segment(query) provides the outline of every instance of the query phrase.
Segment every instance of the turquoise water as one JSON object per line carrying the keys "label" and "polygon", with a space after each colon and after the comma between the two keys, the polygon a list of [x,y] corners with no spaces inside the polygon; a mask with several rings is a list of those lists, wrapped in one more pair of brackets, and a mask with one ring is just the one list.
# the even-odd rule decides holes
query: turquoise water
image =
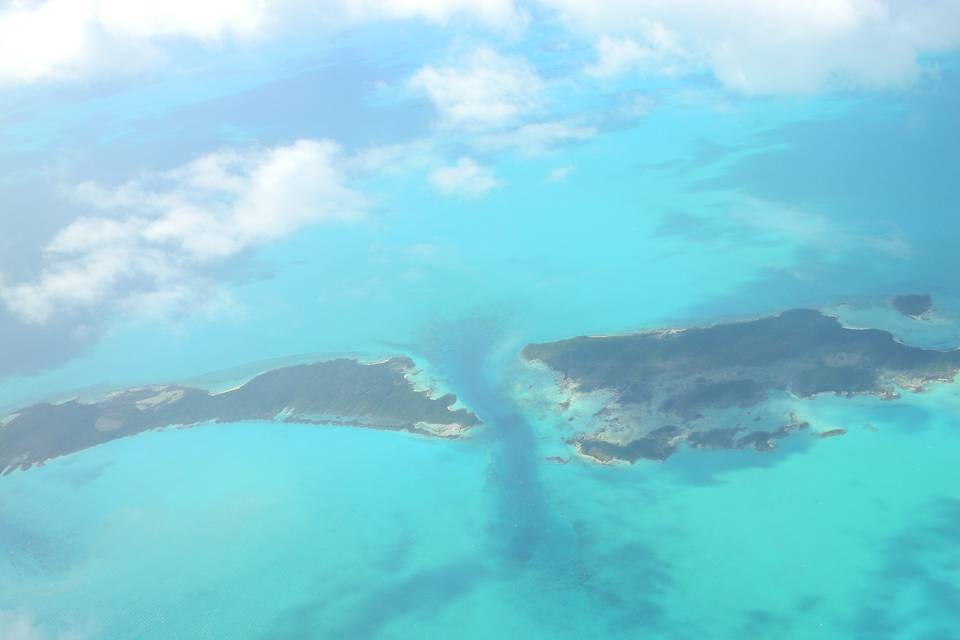
{"label": "turquoise water", "polygon": [[[308,353],[413,353],[487,423],[467,441],[448,442],[356,429],[245,424],[162,431],[108,444],[0,479],[0,631],[26,630],[46,638],[946,638],[960,628],[960,528],[959,389],[950,384],[896,402],[828,397],[796,404],[798,413],[818,425],[847,427],[847,436],[825,440],[796,436],[775,453],[686,452],[666,462],[611,468],[544,460],[565,449],[563,430],[517,392],[519,351],[527,342],[750,316],[799,305],[855,303],[843,312],[850,321],[886,326],[910,343],[955,347],[957,340],[955,184],[944,167],[956,167],[956,128],[907,128],[913,113],[934,124],[955,115],[956,93],[947,81],[935,90],[872,101],[776,99],[668,110],[555,155],[500,161],[495,168],[508,184],[481,200],[448,200],[404,174],[371,180],[368,189],[391,196],[370,226],[313,229],[256,253],[250,273],[231,284],[231,309],[175,325],[153,320],[115,323],[95,347],[61,368],[2,384],[0,404],[7,407],[84,388],[192,378],[259,360]],[[886,296],[912,290],[933,292],[939,315],[927,323],[907,322],[883,310]],[[545,173],[568,162],[576,167],[564,183],[547,183]],[[848,133],[842,147],[833,147],[838,129]]]}
{"label": "turquoise water", "polygon": [[[955,463],[960,443],[954,420],[960,401],[955,392],[943,391],[895,405],[875,400],[819,399],[803,410],[815,423],[848,425],[848,436],[827,440],[796,438],[775,454],[687,452],[664,464],[644,463],[631,468],[603,468],[574,461],[562,466],[542,461],[552,426],[527,421],[487,382],[473,380],[471,399],[491,423],[485,432],[465,442],[448,442],[358,429],[243,424],[165,431],[122,440],[4,479],[1,518],[5,555],[0,568],[0,599],[50,634],[67,630],[106,638],[384,638],[465,637],[863,638],[932,637],[956,628],[957,507]],[[469,353],[459,353],[467,370],[475,364]]]}

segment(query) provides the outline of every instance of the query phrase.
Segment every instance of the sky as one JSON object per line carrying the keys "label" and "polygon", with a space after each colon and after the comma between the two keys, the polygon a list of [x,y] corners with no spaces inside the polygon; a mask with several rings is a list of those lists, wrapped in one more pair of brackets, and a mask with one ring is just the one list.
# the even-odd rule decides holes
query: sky
{"label": "sky", "polygon": [[[237,284],[274,278],[277,248],[299,239],[366,233],[373,252],[385,226],[406,240],[403,250],[424,268],[442,258],[443,248],[418,240],[415,228],[400,229],[405,192],[428,193],[446,216],[481,217],[515,193],[548,193],[589,170],[572,159],[571,149],[601,149],[608,136],[644,130],[647,162],[658,167],[719,164],[725,171],[699,178],[694,190],[728,190],[739,178],[755,185],[721,220],[686,211],[663,211],[657,233],[705,242],[736,244],[740,228],[796,239],[817,250],[846,251],[862,246],[894,261],[911,257],[911,242],[881,214],[866,228],[817,213],[818,193],[844,198],[815,154],[825,154],[823,131],[842,137],[873,117],[930,99],[930,109],[914,109],[886,142],[885,157],[894,157],[898,146],[948,161],[945,149],[957,135],[949,116],[956,104],[954,53],[960,44],[960,2],[891,0],[319,0],[208,0],[8,0],[0,3],[0,355],[0,381],[60,368],[126,328],[145,322],[173,333],[245,313]],[[669,153],[675,136],[705,118],[748,123],[753,137],[747,152],[735,140],[684,138],[684,154]],[[757,158],[757,148],[794,150],[776,172]],[[921,196],[908,171],[897,167],[895,196]],[[822,183],[823,189],[778,202],[796,183]],[[910,133],[945,126],[943,147]],[[949,161],[924,165],[943,181],[949,180]],[[829,116],[836,129],[803,130],[813,120]],[[643,129],[655,117],[666,119],[683,117],[661,129]],[[774,128],[792,137],[764,140],[762,132]]]}

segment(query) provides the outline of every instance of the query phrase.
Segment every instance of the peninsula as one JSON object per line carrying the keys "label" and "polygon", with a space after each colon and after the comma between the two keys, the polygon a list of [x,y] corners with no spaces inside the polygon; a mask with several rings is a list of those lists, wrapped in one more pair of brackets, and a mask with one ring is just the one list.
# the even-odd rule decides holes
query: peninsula
{"label": "peninsula", "polygon": [[4,474],[122,437],[168,426],[188,426],[212,422],[269,421],[275,422],[342,425],[401,431],[455,439],[480,422],[476,415],[464,408],[453,409],[456,397],[451,394],[435,397],[428,391],[417,389],[409,377],[416,370],[414,361],[405,357],[397,357],[369,364],[346,358],[272,369],[231,390],[215,394],[203,389],[173,385],[140,386],[117,391],[96,402],[69,401],[58,404],[42,403],[22,409],[0,423],[0,469]]}

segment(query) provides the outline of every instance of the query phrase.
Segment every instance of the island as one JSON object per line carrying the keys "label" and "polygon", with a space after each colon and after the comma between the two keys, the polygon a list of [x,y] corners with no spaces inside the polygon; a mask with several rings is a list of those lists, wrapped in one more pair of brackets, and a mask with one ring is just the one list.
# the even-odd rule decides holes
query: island
{"label": "island", "polygon": [[900,313],[905,316],[916,319],[920,317],[932,308],[933,303],[932,296],[928,294],[906,294],[895,296],[891,302],[892,306]]}
{"label": "island", "polygon": [[827,438],[841,436],[846,434],[847,430],[843,428],[837,428],[824,431],[819,433],[819,438]]}
{"label": "island", "polygon": [[481,421],[466,408],[452,408],[457,399],[451,394],[437,396],[428,390],[418,389],[411,377],[417,370],[412,358],[395,357],[372,363],[345,358],[271,369],[232,389],[216,394],[203,389],[176,385],[137,386],[110,393],[98,401],[72,400],[56,404],[42,403],[22,409],[0,422],[0,468],[3,474],[123,437],[162,427],[249,421],[340,425],[402,431],[445,438],[459,438]]}
{"label": "island", "polygon": [[[691,328],[656,330],[625,335],[575,338],[525,346],[522,355],[526,361],[546,366],[551,376],[544,394],[561,397],[555,410],[567,413],[577,396],[601,397],[603,406],[592,415],[590,428],[569,440],[582,456],[600,462],[668,459],[683,444],[692,448],[773,450],[777,441],[794,432],[810,430],[809,424],[793,415],[784,415],[766,407],[778,397],[806,398],[825,393],[847,396],[869,394],[893,401],[901,390],[921,391],[927,384],[953,380],[960,366],[960,350],[942,351],[909,347],[882,330],[845,328],[838,319],[814,309],[799,309],[757,319]],[[846,432],[836,428],[824,434],[827,438]]]}

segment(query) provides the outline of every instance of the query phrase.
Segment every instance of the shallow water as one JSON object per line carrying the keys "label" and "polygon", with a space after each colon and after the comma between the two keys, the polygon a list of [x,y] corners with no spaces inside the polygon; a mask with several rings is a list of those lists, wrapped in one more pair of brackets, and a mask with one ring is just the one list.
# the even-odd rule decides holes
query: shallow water
{"label": "shallow water", "polygon": [[[902,135],[920,156],[900,161],[897,149],[876,147],[914,110],[936,123],[956,100],[947,82],[939,95],[919,94],[882,103],[760,101],[719,109],[657,112],[634,128],[608,132],[563,154],[576,168],[566,183],[545,185],[542,176],[561,159],[545,156],[496,166],[508,185],[481,201],[453,202],[389,175],[369,188],[395,192],[389,209],[371,227],[311,231],[257,253],[272,274],[232,286],[240,312],[172,328],[152,320],[114,326],[93,350],[63,367],[1,385],[0,405],[9,407],[75,390],[198,378],[224,384],[251,374],[245,363],[306,353],[413,354],[486,423],[465,441],[443,441],[351,428],[245,424],[166,430],[114,442],[0,479],[0,629],[32,629],[45,638],[692,638],[947,638],[960,626],[960,469],[960,388],[950,384],[894,402],[823,397],[792,408],[819,428],[845,426],[847,436],[822,440],[798,433],[773,453],[688,451],[665,462],[612,467],[547,462],[547,455],[570,455],[564,430],[521,390],[525,375],[517,357],[523,344],[577,335],[713,322],[806,305],[834,305],[848,323],[886,327],[911,345],[958,346],[956,293],[943,274],[956,273],[958,253],[928,231],[938,215],[944,237],[956,231],[954,183],[907,172],[884,182],[854,157],[824,152],[835,133],[900,167],[956,165],[956,147],[942,146],[936,130]],[[888,295],[930,290],[938,313],[922,323],[898,317],[885,306]],[[874,234],[893,226],[914,248],[910,257],[888,252]],[[795,233],[801,208],[831,221],[821,236]],[[923,215],[891,205],[924,186]],[[847,189],[814,180],[832,172],[845,178]]]}
{"label": "shallow water", "polygon": [[545,450],[556,437],[555,425],[528,417],[488,368],[491,345],[474,323],[431,353],[455,388],[488,424],[466,441],[443,441],[361,429],[265,424],[222,425],[151,433],[110,443],[3,479],[0,539],[7,551],[0,569],[0,599],[48,633],[78,630],[99,637],[284,638],[288,637],[399,638],[447,637],[452,628],[465,638],[516,637],[811,638],[917,636],[954,629],[960,614],[950,603],[957,594],[955,528],[960,522],[955,461],[960,447],[955,421],[960,398],[951,386],[892,403],[871,399],[824,398],[797,404],[802,418],[849,427],[847,436],[822,440],[800,433],[774,453],[686,451],[665,463],[606,468],[573,460],[565,466],[544,461]]}

